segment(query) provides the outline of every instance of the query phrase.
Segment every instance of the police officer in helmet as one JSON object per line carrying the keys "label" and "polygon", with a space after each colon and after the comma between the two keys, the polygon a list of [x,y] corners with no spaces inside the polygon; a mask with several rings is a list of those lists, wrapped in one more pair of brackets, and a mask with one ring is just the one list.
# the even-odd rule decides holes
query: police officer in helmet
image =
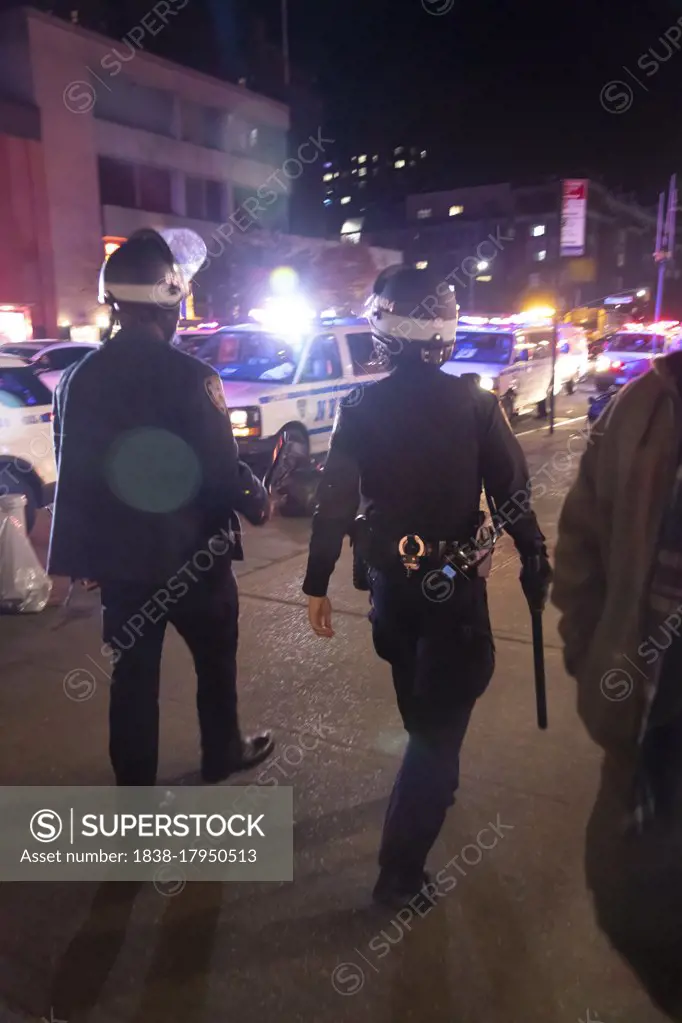
{"label": "police officer in helmet", "polygon": [[[375,899],[390,905],[401,905],[416,895],[426,881],[425,864],[458,786],[459,754],[474,705],[488,685],[494,671],[494,647],[487,605],[486,582],[470,553],[481,522],[480,504],[483,487],[491,504],[515,509],[499,522],[513,538],[522,562],[521,582],[530,605],[543,608],[551,576],[544,539],[530,506],[528,470],[522,451],[494,395],[482,390],[474,380],[447,375],[441,368],[453,352],[458,310],[452,288],[428,271],[394,267],[382,272],[375,285],[368,316],[378,354],[393,367],[390,375],[341,401],[320,488],[303,591],[309,597],[309,620],[316,635],[332,638],[332,608],[326,591],[346,534],[350,535],[368,567],[373,641],[377,654],[390,664],[399,709],[410,740],[389,801],[381,843]],[[367,513],[353,525],[360,499]]]}
{"label": "police officer in helmet", "polygon": [[55,394],[54,427],[58,477],[49,559],[50,573],[96,583],[101,587],[104,649],[111,662],[110,721],[110,757],[118,785],[155,785],[157,776],[160,666],[165,628],[170,622],[189,646],[196,667],[202,779],[210,784],[263,761],[274,748],[270,733],[242,738],[237,715],[236,669],[238,597],[231,561],[242,558],[238,512],[255,525],[268,520],[269,500],[261,483],[240,463],[220,379],[208,366],[172,347],[182,302],[189,292],[191,277],[205,260],[205,245],[194,232],[142,230],[132,235],[101,267],[100,300],[111,307],[112,334],[105,344],[63,375]]}

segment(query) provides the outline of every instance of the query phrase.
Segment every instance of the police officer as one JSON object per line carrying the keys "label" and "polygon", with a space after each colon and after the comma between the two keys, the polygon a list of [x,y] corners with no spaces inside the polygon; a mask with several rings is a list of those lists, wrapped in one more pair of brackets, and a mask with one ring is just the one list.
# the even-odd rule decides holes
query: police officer
{"label": "police officer", "polygon": [[316,635],[332,638],[332,609],[326,591],[346,534],[351,534],[360,498],[366,510],[362,557],[367,561],[374,646],[378,655],[390,663],[398,705],[410,739],[388,805],[379,857],[380,873],[373,893],[376,900],[394,906],[410,901],[425,883],[424,865],[458,787],[459,753],[474,705],[486,688],[494,670],[494,652],[484,578],[454,569],[462,545],[467,545],[480,526],[481,487],[505,514],[501,523],[514,540],[522,562],[521,582],[532,606],[544,607],[551,574],[543,537],[529,503],[529,478],[524,456],[495,397],[470,381],[442,373],[441,367],[453,352],[458,309],[453,291],[428,271],[391,267],[379,276],[369,306],[369,320],[378,354],[394,368],[389,376],[344,399],[339,408],[314,517],[304,592],[309,598],[309,620]]}
{"label": "police officer", "polygon": [[239,599],[231,561],[242,558],[237,511],[255,525],[268,520],[268,494],[239,458],[220,379],[208,366],[172,347],[182,302],[189,292],[191,269],[198,269],[206,250],[200,238],[192,232],[170,234],[171,242],[190,243],[188,253],[174,253],[160,233],[145,228],[132,235],[101,267],[99,300],[111,306],[113,334],[105,344],[63,375],[55,396],[54,427],[58,477],[49,559],[50,573],[98,583],[101,589],[105,651],[113,664],[110,697],[110,757],[118,785],[154,785],[157,777],[159,676],[164,634],[169,621],[177,629],[192,653],[197,674],[203,781],[213,783],[262,762],[275,745],[269,732],[242,738],[237,715],[236,664]]}

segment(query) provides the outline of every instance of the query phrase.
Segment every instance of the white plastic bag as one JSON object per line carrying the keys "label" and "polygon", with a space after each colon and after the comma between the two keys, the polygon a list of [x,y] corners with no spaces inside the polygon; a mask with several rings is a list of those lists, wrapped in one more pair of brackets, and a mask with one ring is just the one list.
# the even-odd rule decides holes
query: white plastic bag
{"label": "white plastic bag", "polygon": [[52,582],[40,563],[26,533],[25,510],[26,498],[22,495],[8,495],[0,498],[0,613],[38,613],[46,607],[52,590]]}

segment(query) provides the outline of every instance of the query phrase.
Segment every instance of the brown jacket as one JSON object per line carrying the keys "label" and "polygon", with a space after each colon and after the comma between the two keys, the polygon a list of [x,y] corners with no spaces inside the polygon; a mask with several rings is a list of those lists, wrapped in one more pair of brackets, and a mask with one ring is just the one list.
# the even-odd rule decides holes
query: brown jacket
{"label": "brown jacket", "polygon": [[682,402],[677,382],[682,376],[682,352],[655,361],[652,370],[623,389],[597,423],[581,461],[578,476],[566,500],[560,517],[552,600],[561,613],[559,626],[567,670],[578,682],[578,711],[591,737],[609,753],[629,759],[634,754],[645,703],[645,686],[656,666],[643,657],[648,590],[663,513],[672,494],[682,430]]}

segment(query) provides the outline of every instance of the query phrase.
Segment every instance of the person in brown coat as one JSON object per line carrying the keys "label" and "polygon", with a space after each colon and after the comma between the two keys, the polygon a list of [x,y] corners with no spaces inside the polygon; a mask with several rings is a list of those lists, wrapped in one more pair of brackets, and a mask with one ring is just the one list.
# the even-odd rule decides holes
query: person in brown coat
{"label": "person in brown coat", "polygon": [[560,517],[552,600],[561,613],[559,628],[567,671],[577,680],[578,712],[591,737],[604,750],[600,790],[587,829],[586,874],[599,922],[612,943],[636,971],[657,1005],[674,1020],[682,1020],[682,653],[682,351],[656,360],[650,372],[625,387],[597,421]]}

